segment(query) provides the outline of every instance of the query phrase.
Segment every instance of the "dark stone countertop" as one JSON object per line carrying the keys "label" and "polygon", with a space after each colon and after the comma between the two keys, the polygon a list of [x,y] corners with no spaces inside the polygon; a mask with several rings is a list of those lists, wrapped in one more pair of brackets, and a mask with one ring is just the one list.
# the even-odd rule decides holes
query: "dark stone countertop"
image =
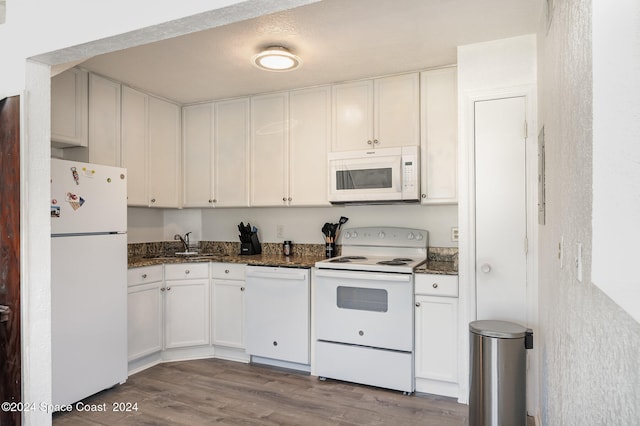
{"label": "dark stone countertop", "polygon": [[416,268],[415,273],[418,274],[427,274],[450,275],[458,275],[458,271],[457,266],[455,262],[437,261],[428,260],[426,263]]}
{"label": "dark stone countertop", "polygon": [[233,254],[212,254],[203,253],[193,256],[160,256],[156,257],[148,256],[130,256],[128,260],[128,267],[131,268],[163,264],[187,263],[210,262],[232,263],[245,264],[253,266],[268,266],[285,267],[308,268],[313,267],[317,261],[325,259],[323,256],[299,256],[295,255],[286,257],[280,254],[239,255]]}
{"label": "dark stone countertop", "polygon": [[[155,257],[139,256],[131,256],[128,260],[128,267],[131,268],[164,264],[210,262],[235,263],[256,266],[291,267],[302,268],[309,268],[313,267],[317,261],[324,260],[325,256],[299,256],[295,255],[286,257],[279,254],[242,255],[226,254],[211,254],[204,253],[194,256],[159,256]],[[457,275],[458,271],[454,262],[434,261],[431,260],[415,269],[417,274],[423,274]]]}

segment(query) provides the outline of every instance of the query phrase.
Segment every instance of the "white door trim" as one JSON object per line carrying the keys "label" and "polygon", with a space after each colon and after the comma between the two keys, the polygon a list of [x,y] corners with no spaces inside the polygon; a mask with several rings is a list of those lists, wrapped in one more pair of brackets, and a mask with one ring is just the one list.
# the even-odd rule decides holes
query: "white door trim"
{"label": "white door trim", "polygon": [[469,337],[468,323],[476,319],[475,236],[475,207],[474,108],[475,102],[488,100],[524,96],[525,100],[526,115],[528,123],[528,132],[526,146],[527,233],[528,237],[527,288],[527,326],[534,329],[534,349],[529,354],[529,368],[527,378],[527,409],[530,414],[535,415],[539,413],[538,381],[539,382],[538,363],[540,348],[535,343],[542,340],[535,338],[535,334],[538,330],[538,270],[537,175],[537,85],[523,85],[518,86],[463,92],[459,93],[458,112],[458,141],[459,163],[458,171],[459,193],[458,214],[459,236],[459,264],[458,271],[460,292],[459,299],[459,381],[460,385],[459,402],[468,404],[469,380]]}

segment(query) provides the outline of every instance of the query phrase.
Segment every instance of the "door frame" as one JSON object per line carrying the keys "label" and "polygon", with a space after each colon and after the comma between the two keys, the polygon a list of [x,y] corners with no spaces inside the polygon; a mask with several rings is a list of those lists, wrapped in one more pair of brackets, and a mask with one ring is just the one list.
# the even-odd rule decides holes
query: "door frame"
{"label": "door frame", "polygon": [[[526,202],[528,249],[526,272],[527,282],[527,327],[532,328],[535,334],[539,329],[538,306],[538,214],[537,167],[538,159],[537,128],[537,85],[520,85],[459,93],[458,149],[459,155],[458,179],[459,185],[458,221],[459,231],[459,265],[458,272],[460,292],[459,297],[459,331],[458,342],[459,354],[458,359],[460,391],[459,402],[468,403],[469,383],[469,333],[468,324],[476,319],[476,293],[475,188],[475,167],[474,112],[475,102],[517,97],[525,97],[525,108],[528,126],[525,153]],[[534,349],[530,352],[527,376],[527,409],[530,414],[535,415],[539,414],[539,370],[538,363],[540,351],[539,345],[534,345]]]}

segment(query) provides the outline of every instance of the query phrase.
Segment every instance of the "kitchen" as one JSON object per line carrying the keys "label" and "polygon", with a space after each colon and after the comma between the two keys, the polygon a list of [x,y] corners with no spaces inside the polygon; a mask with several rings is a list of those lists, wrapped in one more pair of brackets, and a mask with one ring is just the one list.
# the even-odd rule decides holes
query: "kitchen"
{"label": "kitchen", "polygon": [[[155,219],[155,224],[160,226],[164,226],[165,221],[170,224],[174,226],[177,226],[173,224],[180,224],[182,220],[178,219],[177,221],[175,217],[171,217],[167,219],[163,217],[157,217],[160,216],[156,214]],[[270,231],[270,232],[277,233],[277,226],[278,224],[275,220],[272,224],[271,226],[267,226],[267,228],[274,229],[276,229],[274,231]],[[350,212],[347,214],[343,214],[352,218],[351,220],[355,220],[354,219],[357,215],[358,214],[353,214]],[[389,212],[393,212],[395,211],[395,207],[388,207],[390,208],[386,211]],[[142,219],[139,223],[140,223],[141,227],[141,229],[145,229],[144,223]],[[322,223],[326,221],[327,219],[326,217],[322,217],[319,222]],[[443,238],[440,240],[444,240],[444,236],[448,233],[442,230]],[[197,223],[199,219],[198,217],[194,217],[193,220]],[[546,248],[547,252],[551,252],[553,250],[548,247]],[[203,220],[202,219],[203,227],[208,226],[210,225],[205,225],[205,221]],[[406,210],[410,210],[411,208],[412,207],[406,206]],[[280,241],[280,239],[274,238],[273,241]],[[292,239],[296,240],[299,237],[294,236]],[[335,220],[335,216],[332,215],[332,220]],[[564,15],[558,15],[562,17],[557,19],[563,19],[562,16]],[[168,236],[163,235],[163,239],[164,239]],[[359,208],[353,207],[355,208],[352,208],[357,210],[361,208]],[[229,229],[229,226],[225,226],[226,229]],[[266,227],[261,225],[261,229]],[[435,231],[435,227],[434,230],[430,229],[431,232]],[[234,221],[229,223],[234,223],[238,221]],[[458,224],[462,227],[462,223]],[[169,239],[172,235],[168,235]],[[462,233],[461,236],[464,236],[464,233]],[[560,5],[556,7],[560,8]],[[398,207],[399,210],[402,207]],[[158,235],[156,232],[154,235]],[[563,9],[558,9],[561,10],[565,10]],[[562,22],[561,20],[558,22]],[[155,214],[154,212],[152,215]],[[177,216],[177,212],[176,215],[174,216]],[[273,226],[272,225],[275,225],[275,227]],[[552,34],[554,34],[553,31]],[[554,179],[556,179],[555,176]]]}

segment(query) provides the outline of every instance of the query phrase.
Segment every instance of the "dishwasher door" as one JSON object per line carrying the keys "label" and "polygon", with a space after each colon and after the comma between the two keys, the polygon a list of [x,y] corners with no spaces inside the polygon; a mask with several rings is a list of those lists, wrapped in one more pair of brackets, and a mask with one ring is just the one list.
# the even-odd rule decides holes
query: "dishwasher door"
{"label": "dishwasher door", "polygon": [[246,268],[245,305],[246,350],[249,355],[302,364],[310,364],[310,280],[309,269],[249,266]]}

